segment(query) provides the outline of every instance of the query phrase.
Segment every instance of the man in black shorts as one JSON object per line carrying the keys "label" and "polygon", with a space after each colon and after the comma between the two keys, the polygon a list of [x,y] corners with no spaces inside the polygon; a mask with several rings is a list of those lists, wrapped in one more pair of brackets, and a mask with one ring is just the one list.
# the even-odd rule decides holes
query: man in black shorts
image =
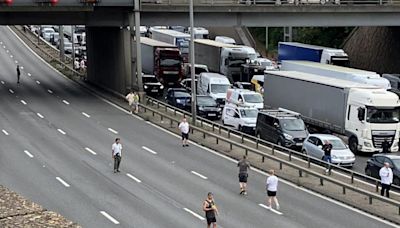
{"label": "man in black shorts", "polygon": [[187,147],[189,146],[188,142],[189,132],[189,123],[188,123],[186,118],[183,118],[182,122],[180,123],[178,127],[181,132],[182,138],[182,145],[183,147]]}
{"label": "man in black shorts", "polygon": [[281,209],[277,198],[276,196],[277,194],[278,183],[278,179],[275,175],[275,171],[273,170],[271,170],[268,172],[270,176],[267,178],[266,185],[267,195],[268,197],[267,202],[267,206],[268,208],[272,208],[272,201],[274,201],[277,210]]}
{"label": "man in black shorts", "polygon": [[247,160],[247,159],[246,155],[244,155],[242,160],[239,161],[237,165],[239,168],[239,175],[238,173],[240,188],[240,194],[243,195],[247,195],[247,187],[248,169],[250,168],[250,164]]}
{"label": "man in black shorts", "polygon": [[218,210],[216,206],[213,197],[213,195],[210,191],[207,196],[207,198],[203,203],[203,211],[205,212],[205,216],[207,220],[207,228],[210,228],[211,224],[213,225],[213,228],[216,228],[217,227],[216,220],[216,215],[218,215]]}

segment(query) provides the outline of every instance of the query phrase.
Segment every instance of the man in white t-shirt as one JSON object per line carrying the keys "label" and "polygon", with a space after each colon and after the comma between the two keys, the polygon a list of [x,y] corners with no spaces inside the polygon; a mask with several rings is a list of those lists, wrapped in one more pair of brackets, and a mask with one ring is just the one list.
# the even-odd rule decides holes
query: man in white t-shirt
{"label": "man in white t-shirt", "polygon": [[276,175],[275,177],[275,171],[273,170],[271,170],[268,172],[270,176],[267,178],[266,183],[267,197],[268,195],[267,206],[270,208],[272,208],[272,200],[273,200],[276,206],[276,209],[279,210],[280,208],[280,206],[277,197],[276,198],[278,185],[278,179]]}
{"label": "man in white t-shirt", "polygon": [[116,138],[115,141],[112,146],[112,156],[114,160],[114,173],[119,172],[120,172],[119,168],[121,160],[122,150],[122,146],[120,142],[120,138]]}
{"label": "man in white t-shirt", "polygon": [[384,196],[384,193],[386,193],[386,197],[390,198],[389,197],[389,193],[391,185],[393,181],[393,172],[391,168],[390,169],[390,164],[387,162],[385,162],[383,167],[380,169],[379,174],[381,178],[381,196]]}
{"label": "man in white t-shirt", "polygon": [[178,127],[181,132],[182,138],[182,146],[185,147],[185,146],[187,147],[189,146],[187,140],[188,142],[189,132],[189,123],[188,123],[186,118],[183,118],[182,122],[180,123]]}

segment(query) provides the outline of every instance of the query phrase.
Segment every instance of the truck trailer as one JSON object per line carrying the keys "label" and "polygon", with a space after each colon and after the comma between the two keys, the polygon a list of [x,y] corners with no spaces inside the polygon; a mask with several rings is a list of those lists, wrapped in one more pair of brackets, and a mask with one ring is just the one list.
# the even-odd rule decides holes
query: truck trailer
{"label": "truck trailer", "polygon": [[153,39],[171,44],[179,48],[180,51],[183,58],[183,60],[186,64],[189,60],[189,48],[190,34],[184,33],[178,31],[167,29],[156,29],[152,31],[152,39]]}
{"label": "truck trailer", "polygon": [[348,80],[364,84],[374,85],[388,90],[392,87],[388,79],[382,77],[375,72],[346,67],[330,65],[307,61],[282,61],[281,70],[288,71],[296,71],[330,77],[340,79]]}
{"label": "truck trailer", "polygon": [[227,76],[231,83],[236,81],[240,81],[242,72],[241,68],[243,64],[256,57],[254,49],[252,54],[249,47],[240,46],[218,42],[213,40],[205,39],[195,39],[195,57],[196,63],[201,64],[207,65],[211,73],[212,72],[219,73]]}
{"label": "truck trailer", "polygon": [[302,60],[322,63],[327,64],[343,66],[349,66],[349,59],[347,54],[341,49],[337,49],[319,46],[300,43],[294,42],[278,42],[278,61],[291,60]]}
{"label": "truck trailer", "polygon": [[293,71],[265,71],[264,96],[264,102],[267,107],[284,108],[300,113],[305,122],[316,129],[323,131],[327,130],[333,132],[347,136],[350,149],[355,153],[360,152],[366,152],[373,153],[382,151],[382,142],[387,141],[390,145],[391,152],[397,152],[399,149],[398,145],[399,141],[399,126],[400,104],[399,97],[395,94],[375,86],[357,83],[355,82],[311,74]]}
{"label": "truck trailer", "polygon": [[178,84],[183,78],[183,60],[180,53],[179,49],[172,45],[167,43],[144,37],[140,37],[141,44],[142,58],[142,62],[143,72],[146,74],[152,74],[156,76],[159,81],[165,85]]}

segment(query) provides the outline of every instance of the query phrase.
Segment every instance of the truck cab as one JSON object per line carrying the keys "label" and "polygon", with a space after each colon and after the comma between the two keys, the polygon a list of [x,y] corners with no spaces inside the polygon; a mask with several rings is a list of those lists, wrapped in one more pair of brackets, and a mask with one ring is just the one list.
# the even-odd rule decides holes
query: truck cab
{"label": "truck cab", "polygon": [[155,55],[155,63],[157,63],[155,67],[155,74],[160,81],[165,85],[171,85],[178,84],[183,78],[183,60],[180,54],[179,49],[175,48],[157,48]]}
{"label": "truck cab", "polygon": [[197,86],[197,91],[199,95],[207,95],[211,96],[221,107],[226,104],[225,103],[226,94],[231,85],[229,81],[226,76],[220,74],[204,72],[199,75]]}
{"label": "truck cab", "polygon": [[258,109],[263,109],[264,105],[263,97],[259,93],[252,91],[244,89],[228,89],[226,97],[226,102],[228,103],[232,103],[237,105],[241,105],[245,106],[254,107]]}
{"label": "truck cab", "polygon": [[322,52],[320,63],[328,64],[346,67],[349,67],[349,59],[347,53],[343,52],[345,51],[341,49],[338,49],[324,48]]}
{"label": "truck cab", "polygon": [[231,103],[226,105],[225,106],[222,113],[222,121],[224,125],[228,125],[234,127],[234,129],[244,132],[252,134],[254,134],[256,125],[258,109],[253,107],[246,106],[240,105],[236,105]]}
{"label": "truck cab", "polygon": [[226,47],[222,48],[221,54],[220,58],[221,58],[220,72],[225,75],[229,77],[230,81],[234,82],[237,81],[241,81],[242,69],[242,65],[247,63],[250,60],[256,58],[256,54],[254,49],[249,47],[239,46],[235,46],[237,47]]}
{"label": "truck cab", "polygon": [[354,90],[349,94],[347,111],[346,132],[349,138],[349,147],[354,152],[360,151],[367,152],[382,152],[382,143],[386,140],[390,145],[390,152],[396,152],[399,150],[400,104],[398,96],[382,89],[372,90],[351,89]]}

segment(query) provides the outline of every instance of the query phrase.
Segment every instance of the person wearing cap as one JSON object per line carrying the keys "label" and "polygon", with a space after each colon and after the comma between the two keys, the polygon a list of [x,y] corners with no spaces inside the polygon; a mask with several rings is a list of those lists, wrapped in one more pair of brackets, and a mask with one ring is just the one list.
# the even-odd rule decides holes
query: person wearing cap
{"label": "person wearing cap", "polygon": [[215,228],[217,227],[216,220],[216,215],[218,215],[218,210],[214,201],[213,194],[214,193],[210,192],[207,194],[207,198],[203,203],[203,211],[205,212],[205,216],[207,220],[207,228],[210,228],[212,223],[213,226],[212,227]]}
{"label": "person wearing cap", "polygon": [[390,198],[389,197],[389,193],[391,185],[393,181],[393,173],[389,163],[387,162],[385,162],[383,167],[381,169],[380,168],[379,175],[381,179],[381,196],[384,196],[385,191],[386,193],[386,197]]}
{"label": "person wearing cap", "polygon": [[330,163],[332,163],[331,155],[332,145],[328,140],[326,140],[324,146],[323,144],[322,149],[324,152],[323,160],[326,162],[327,162],[326,169],[326,173],[330,173],[329,172]]}

